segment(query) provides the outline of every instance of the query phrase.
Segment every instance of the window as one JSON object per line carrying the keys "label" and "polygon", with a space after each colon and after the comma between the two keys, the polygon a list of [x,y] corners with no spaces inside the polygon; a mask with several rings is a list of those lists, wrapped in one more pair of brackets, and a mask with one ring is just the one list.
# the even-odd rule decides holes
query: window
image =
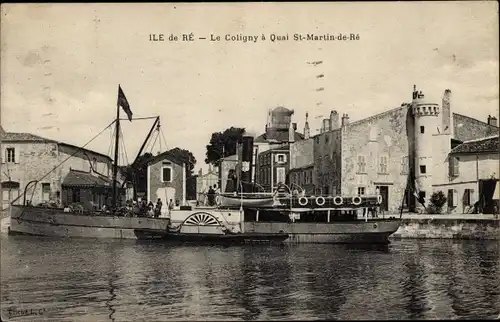
{"label": "window", "polygon": [[358,187],[358,195],[364,195],[365,193],[365,187]]}
{"label": "window", "polygon": [[474,190],[472,189],[465,189],[464,192],[464,196],[463,200],[464,206],[470,206],[471,204],[471,198]]}
{"label": "window", "polygon": [[421,165],[420,168],[420,173],[422,174],[426,174],[426,166],[425,165]]}
{"label": "window", "polygon": [[449,161],[449,176],[452,177],[457,177],[459,174],[459,158],[457,157],[450,156]]}
{"label": "window", "polygon": [[286,156],[283,154],[277,154],[276,158],[276,162],[279,163],[285,163],[286,161]]}
{"label": "window", "polygon": [[50,199],[50,183],[42,183],[42,201],[49,201]]}
{"label": "window", "polygon": [[359,155],[358,158],[358,173],[366,173],[366,161],[365,156],[361,155]]}
{"label": "window", "polygon": [[13,202],[17,197],[18,199],[20,186],[18,182],[6,181],[8,182],[3,182],[1,183],[2,191],[2,198],[4,202]]}
{"label": "window", "polygon": [[406,175],[408,174],[409,164],[408,160],[409,162],[408,156],[404,156],[401,161],[401,174]]}
{"label": "window", "polygon": [[457,205],[458,199],[457,197],[458,193],[456,190],[452,189],[448,189],[448,207],[456,207]]}
{"label": "window", "polygon": [[420,133],[422,133],[422,135],[425,131],[425,127],[424,126],[420,126]]}
{"label": "window", "polygon": [[94,157],[92,160],[92,167],[94,171],[97,171],[97,159]]}
{"label": "window", "polygon": [[162,167],[162,181],[165,182],[171,182],[172,180],[172,168],[170,167]]}
{"label": "window", "polygon": [[16,162],[15,157],[15,148],[7,148],[6,151],[6,155],[5,157],[7,162],[10,163],[14,163]]}
{"label": "window", "polygon": [[388,173],[388,166],[387,168],[388,157],[386,156],[381,156],[380,159],[379,169],[379,173]]}

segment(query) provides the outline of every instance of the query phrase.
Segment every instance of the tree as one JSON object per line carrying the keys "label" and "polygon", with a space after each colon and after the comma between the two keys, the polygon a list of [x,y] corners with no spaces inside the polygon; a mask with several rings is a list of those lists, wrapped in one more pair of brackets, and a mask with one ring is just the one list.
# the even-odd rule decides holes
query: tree
{"label": "tree", "polygon": [[193,154],[188,150],[182,149],[177,147],[168,151],[173,154],[177,159],[185,163],[186,167],[186,197],[188,200],[192,200],[196,199],[196,178],[193,174],[194,169],[196,164],[196,160]]}
{"label": "tree", "polygon": [[236,127],[231,127],[221,132],[214,132],[211,137],[209,145],[206,146],[206,156],[205,163],[207,164],[218,165],[218,161],[222,158],[236,154],[236,147],[238,142],[241,142],[245,129]]}
{"label": "tree", "polygon": [[188,178],[193,175],[193,171],[195,167],[196,163],[196,159],[192,153],[188,150],[183,149],[176,147],[168,151],[169,152],[176,158],[180,161],[184,162],[186,165],[187,174],[187,178]]}
{"label": "tree", "polygon": [[432,194],[430,199],[428,208],[428,212],[432,214],[440,214],[444,205],[445,205],[447,199],[443,192],[441,191],[437,191]]}

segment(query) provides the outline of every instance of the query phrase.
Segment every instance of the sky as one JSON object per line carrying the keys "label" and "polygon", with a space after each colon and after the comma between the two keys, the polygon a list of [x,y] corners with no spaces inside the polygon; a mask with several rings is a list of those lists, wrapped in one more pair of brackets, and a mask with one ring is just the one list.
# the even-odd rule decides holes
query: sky
{"label": "sky", "polygon": [[[160,116],[163,135],[147,153],[177,147],[191,150],[197,160],[196,168],[208,168],[204,162],[206,148],[212,133],[234,126],[243,127],[252,135],[263,134],[269,109],[281,106],[295,110],[293,120],[302,132],[307,111],[313,134],[319,128],[321,119],[335,109],[355,121],[399,106],[410,101],[414,83],[431,100],[440,104],[444,89],[452,90],[452,111],[486,121],[489,114],[499,116],[499,58],[498,3],[493,1],[481,2],[462,2],[328,3],[118,4],[1,4],[1,64],[0,121],[6,131],[27,132],[81,146],[101,131],[115,118],[118,84],[122,87],[135,117]],[[120,163],[132,162],[154,120],[122,121],[125,150],[120,151]],[[356,34],[360,40],[346,41],[293,41],[294,34],[311,34],[323,35]],[[111,156],[111,130],[107,130],[86,147]],[[259,36],[257,42],[225,41],[226,36]],[[168,41],[170,34],[179,36],[193,32],[195,41]],[[166,41],[150,41],[150,34],[164,34]],[[270,34],[288,36],[288,40],[271,42]],[[210,41],[211,35],[220,36],[222,41]],[[319,65],[307,64],[314,61],[323,61]]]}

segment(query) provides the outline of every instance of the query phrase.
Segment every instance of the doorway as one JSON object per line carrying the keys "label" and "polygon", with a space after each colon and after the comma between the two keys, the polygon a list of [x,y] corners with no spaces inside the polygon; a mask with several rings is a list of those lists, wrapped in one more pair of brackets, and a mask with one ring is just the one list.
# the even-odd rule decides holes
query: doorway
{"label": "doorway", "polygon": [[382,197],[382,202],[380,206],[380,209],[386,211],[388,211],[388,204],[389,191],[389,187],[387,186],[376,186],[376,188],[379,192],[379,193]]}

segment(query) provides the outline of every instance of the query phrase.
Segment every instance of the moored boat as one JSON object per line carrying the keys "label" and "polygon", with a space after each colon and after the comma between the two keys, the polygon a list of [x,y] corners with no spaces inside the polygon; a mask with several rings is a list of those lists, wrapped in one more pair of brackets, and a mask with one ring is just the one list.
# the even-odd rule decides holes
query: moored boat
{"label": "moored boat", "polygon": [[275,198],[273,194],[262,193],[258,194],[232,193],[224,193],[219,195],[219,206],[224,207],[231,208],[243,206],[244,207],[272,207],[276,202]]}

